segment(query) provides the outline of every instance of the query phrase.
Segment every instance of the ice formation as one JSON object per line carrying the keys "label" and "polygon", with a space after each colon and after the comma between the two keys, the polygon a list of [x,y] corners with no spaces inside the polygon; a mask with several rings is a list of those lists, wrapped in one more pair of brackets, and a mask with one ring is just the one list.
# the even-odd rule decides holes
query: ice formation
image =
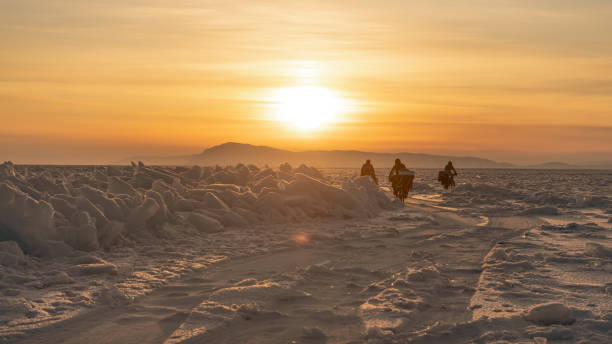
{"label": "ice formation", "polygon": [[436,180],[437,170],[418,170],[414,191],[403,208],[391,202],[385,177],[378,186],[350,169],[317,170],[310,167],[259,168],[242,164],[226,167],[157,167],[138,162],[131,166],[71,167],[0,165],[0,342],[91,341],[126,342],[133,338],[145,342],[179,343],[183,342],[376,343],[539,343],[608,342],[612,328],[611,240],[612,182],[608,171],[556,171],[461,170],[456,191],[444,191]]}
{"label": "ice formation", "polygon": [[547,304],[542,304],[531,307],[524,315],[525,319],[536,324],[547,325],[557,324],[566,325],[572,324],[575,320],[572,316],[571,310],[566,306],[560,303],[545,303]]}
{"label": "ice formation", "polygon": [[165,226],[173,224],[192,226],[200,232],[218,232],[227,227],[274,223],[298,222],[319,218],[355,218],[372,216],[381,210],[394,207],[388,197],[367,177],[347,181],[340,187],[331,185],[317,169],[303,165],[294,169],[286,163],[278,170],[241,165],[215,168],[196,166],[189,168],[148,167],[141,162],[128,167],[84,168],[69,168],[53,171],[30,169],[28,176],[20,174],[11,162],[0,165],[0,218],[3,240],[15,240],[25,252],[40,256],[62,256],[73,250],[88,251],[110,248],[144,232],[154,234],[162,231]]}

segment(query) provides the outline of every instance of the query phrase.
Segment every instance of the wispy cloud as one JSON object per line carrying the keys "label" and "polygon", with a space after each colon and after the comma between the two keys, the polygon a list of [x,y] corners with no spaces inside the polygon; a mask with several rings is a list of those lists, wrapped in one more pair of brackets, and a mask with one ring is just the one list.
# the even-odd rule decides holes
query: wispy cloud
{"label": "wispy cloud", "polygon": [[[230,137],[297,148],[317,145],[383,149],[390,146],[424,150],[447,146],[446,137],[454,133],[449,122],[464,136],[453,136],[455,149],[474,149],[475,145],[502,146],[510,142],[527,147],[523,136],[539,137],[559,151],[570,152],[569,138],[583,149],[609,147],[609,140],[595,129],[612,127],[611,99],[612,95],[612,3],[604,0],[430,1],[367,0],[343,1],[205,1],[119,0],[97,1],[69,0],[41,1],[34,0],[0,1],[0,120],[10,125],[3,130],[16,135],[54,130],[64,136],[80,137],[80,131],[100,128],[96,142],[101,143],[119,128],[131,133],[132,140],[166,140],[176,146],[209,145]],[[273,88],[294,86],[298,82],[292,61],[315,61],[321,71],[317,82],[355,100],[362,107],[347,116],[340,126],[320,133],[315,140],[298,140],[267,121],[264,96]],[[375,128],[392,140],[371,139],[367,128]],[[9,139],[0,138],[0,144],[18,148]],[[515,125],[501,136],[497,127]],[[439,137],[433,128],[450,133]],[[215,135],[203,123],[210,123]]]}

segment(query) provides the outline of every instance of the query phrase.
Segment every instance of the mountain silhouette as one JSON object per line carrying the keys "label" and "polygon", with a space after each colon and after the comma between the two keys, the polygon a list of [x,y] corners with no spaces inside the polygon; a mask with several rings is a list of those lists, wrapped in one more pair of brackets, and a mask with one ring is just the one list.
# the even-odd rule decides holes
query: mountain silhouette
{"label": "mountain silhouette", "polygon": [[296,152],[267,146],[261,146],[232,142],[228,142],[223,144],[206,149],[199,154],[173,157],[134,157],[129,160],[141,160],[147,164],[206,165],[233,165],[239,163],[275,166],[287,162],[295,166],[302,164],[326,168],[352,168],[359,167],[366,159],[370,159],[376,167],[385,167],[392,166],[395,159],[399,158],[408,166],[414,168],[442,168],[448,160],[452,160],[456,166],[463,168],[506,168],[515,167],[515,165],[474,157],[462,157],[412,153],[380,153],[349,150],[317,150]]}

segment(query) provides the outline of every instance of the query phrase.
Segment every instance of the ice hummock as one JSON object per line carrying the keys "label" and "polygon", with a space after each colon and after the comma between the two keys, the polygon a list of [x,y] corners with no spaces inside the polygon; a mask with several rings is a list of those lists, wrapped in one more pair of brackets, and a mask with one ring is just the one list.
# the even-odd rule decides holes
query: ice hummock
{"label": "ice hummock", "polygon": [[0,165],[0,222],[4,224],[3,234],[5,238],[14,240],[28,253],[40,256],[58,256],[69,254],[71,250],[94,251],[100,248],[109,249],[145,232],[156,234],[168,225],[192,226],[200,232],[217,232],[232,226],[244,226],[271,223],[292,223],[321,218],[351,218],[370,217],[382,210],[394,208],[392,202],[368,177],[346,181],[341,187],[331,185],[317,169],[303,165],[294,169],[287,165],[278,170],[241,165],[215,168],[196,166],[191,168],[149,167],[140,162],[129,167],[65,168],[62,172],[31,169],[28,177],[17,172],[13,164],[8,162]]}

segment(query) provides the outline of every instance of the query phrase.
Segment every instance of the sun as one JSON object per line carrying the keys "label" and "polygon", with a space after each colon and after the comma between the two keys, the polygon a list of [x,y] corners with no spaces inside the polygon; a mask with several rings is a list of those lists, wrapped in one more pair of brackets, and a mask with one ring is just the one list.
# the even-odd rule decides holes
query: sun
{"label": "sun", "polygon": [[280,89],[276,91],[272,98],[278,120],[300,130],[312,130],[333,122],[337,120],[338,115],[342,112],[344,107],[342,99],[337,96],[330,90],[324,87],[310,86],[300,86]]}

